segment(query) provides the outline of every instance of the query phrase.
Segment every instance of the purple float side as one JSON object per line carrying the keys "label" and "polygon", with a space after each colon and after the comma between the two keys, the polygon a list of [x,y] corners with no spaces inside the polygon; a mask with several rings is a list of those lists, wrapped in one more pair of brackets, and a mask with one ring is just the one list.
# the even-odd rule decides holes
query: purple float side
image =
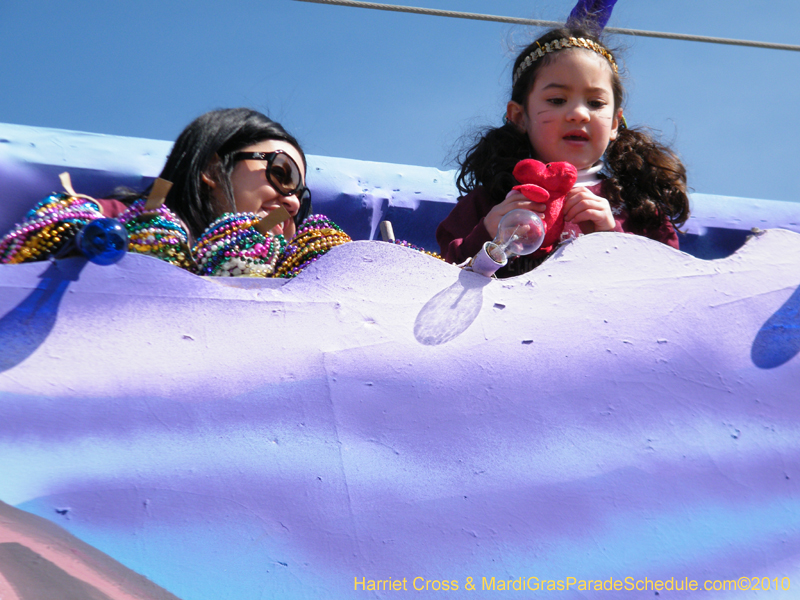
{"label": "purple float side", "polygon": [[[800,235],[772,229],[727,259],[706,262],[635,236],[599,234],[578,239],[536,271],[511,281],[488,280],[404,248],[370,241],[339,246],[293,281],[234,287],[194,276],[147,257],[128,255],[116,266],[100,267],[77,260],[0,267],[0,338],[16,339],[20,321],[49,323],[0,372],[0,500],[51,521],[97,550],[180,598],[341,598],[389,596],[355,589],[360,581],[407,580],[400,597],[439,597],[433,586],[490,582],[525,580],[691,579],[796,578],[800,575],[799,424],[796,383],[800,374],[798,327]],[[624,598],[632,591],[572,590],[543,597]],[[51,290],[49,303],[20,310],[30,296]],[[674,597],[717,597],[712,593],[673,592]]]}
{"label": "purple float side", "polygon": [[[800,368],[800,242],[796,204],[697,196],[686,234],[710,241],[710,232],[736,232],[743,246],[727,258],[703,260],[636,236],[608,233],[581,237],[530,274],[510,280],[489,280],[406,248],[363,240],[335,248],[294,280],[203,279],[146,256],[130,255],[104,268],[76,259],[0,267],[0,596],[14,600],[48,597],[223,599],[488,596],[506,592],[527,597],[599,599],[653,596],[656,590],[600,589],[609,580],[636,587],[646,579],[670,581],[681,590],[659,592],[677,598],[786,598],[800,578],[800,406],[796,400]],[[78,191],[99,195],[122,181],[139,188],[160,171],[169,143],[0,125],[0,216],[10,226],[35,202],[58,187],[56,174],[68,169]],[[451,172],[310,156],[309,177],[317,207],[359,237],[375,237],[379,220],[389,215],[399,236],[419,244],[455,198]],[[705,591],[705,581],[765,586],[766,579],[771,590]],[[705,259],[722,252],[722,244],[707,243]],[[752,226],[768,230],[743,243]],[[695,580],[699,591],[682,589]]]}

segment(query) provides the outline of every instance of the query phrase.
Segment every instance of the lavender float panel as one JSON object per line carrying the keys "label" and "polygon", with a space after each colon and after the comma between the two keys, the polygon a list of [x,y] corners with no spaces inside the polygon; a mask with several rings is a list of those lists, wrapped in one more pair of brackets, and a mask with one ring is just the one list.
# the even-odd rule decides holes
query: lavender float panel
{"label": "lavender float panel", "polygon": [[[0,123],[0,231],[5,232],[21,219],[30,207],[53,191],[62,191],[57,174],[69,171],[76,191],[97,197],[106,195],[117,186],[124,185],[140,190],[144,190],[159,173],[172,146],[171,142]],[[333,219],[355,240],[379,239],[379,221],[386,219],[392,221],[396,237],[430,250],[439,251],[434,229],[449,213],[459,194],[455,186],[455,171],[443,171],[433,168],[309,155],[307,179],[312,192],[314,210]],[[742,246],[751,229],[783,228],[800,233],[800,203],[729,197],[698,193],[691,195],[692,214],[680,237],[682,250],[700,258],[713,259],[728,256]]]}
{"label": "lavender float panel", "polygon": [[[488,280],[408,249],[372,241],[338,246],[294,280],[202,279],[146,256],[129,255],[116,265],[101,268],[78,259],[0,267],[0,348],[14,345],[16,356],[0,365],[0,501],[48,521],[169,593],[185,599],[413,597],[435,598],[444,592],[410,590],[413,578],[459,581],[462,590],[469,576],[480,588],[481,578],[683,579],[800,578],[800,408],[797,387],[800,376],[800,235],[776,229],[754,238],[729,258],[706,262],[645,239],[621,234],[596,234],[573,241],[537,270],[513,280]],[[355,592],[355,579],[405,579],[409,591]],[[678,598],[784,598],[786,592],[701,592],[669,594]],[[555,598],[630,598],[631,591],[572,591],[535,594]]]}

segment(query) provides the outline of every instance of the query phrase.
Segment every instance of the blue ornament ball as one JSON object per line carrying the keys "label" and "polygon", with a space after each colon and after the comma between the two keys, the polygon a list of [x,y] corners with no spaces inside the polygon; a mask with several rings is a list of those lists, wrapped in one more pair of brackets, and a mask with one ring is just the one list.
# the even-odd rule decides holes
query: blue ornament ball
{"label": "blue ornament ball", "polygon": [[90,222],[77,234],[77,244],[82,253],[91,261],[100,265],[109,265],[117,262],[127,253],[128,243],[128,236],[125,228],[117,219],[109,218],[101,218]]}

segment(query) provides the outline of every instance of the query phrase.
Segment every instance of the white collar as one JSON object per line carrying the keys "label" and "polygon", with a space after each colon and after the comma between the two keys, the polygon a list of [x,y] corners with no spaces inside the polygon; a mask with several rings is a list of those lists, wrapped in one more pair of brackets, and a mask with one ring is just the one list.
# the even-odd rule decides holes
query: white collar
{"label": "white collar", "polygon": [[577,171],[577,179],[574,187],[583,186],[592,186],[601,182],[602,180],[599,175],[605,164],[601,161],[599,161],[587,169],[582,169]]}

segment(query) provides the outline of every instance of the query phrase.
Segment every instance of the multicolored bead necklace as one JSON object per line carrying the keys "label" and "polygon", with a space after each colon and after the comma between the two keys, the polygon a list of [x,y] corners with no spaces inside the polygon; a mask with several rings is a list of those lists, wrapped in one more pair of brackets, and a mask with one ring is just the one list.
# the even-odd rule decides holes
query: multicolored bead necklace
{"label": "multicolored bead necklace", "polygon": [[125,226],[129,236],[129,251],[153,256],[174,265],[193,272],[196,272],[196,265],[189,248],[188,235],[180,220],[173,212],[163,205],[153,208],[146,208],[146,199],[141,199],[134,202],[119,218],[120,222]]}
{"label": "multicolored bead necklace", "polygon": [[437,253],[429,251],[403,240],[395,240],[392,243],[412,249],[443,261],[445,260]]}
{"label": "multicolored bead necklace", "polygon": [[40,202],[26,214],[25,219],[20,223],[0,241],[0,263],[13,264],[43,260],[58,253],[66,247],[83,227],[92,220],[103,218],[101,206],[91,198],[64,194],[53,194]]}
{"label": "multicolored bead necklace", "polygon": [[[206,230],[193,248],[189,248],[189,236],[180,219],[163,204],[171,183],[160,179],[155,181],[149,198],[136,200],[118,219],[128,233],[128,251],[154,256],[183,269],[203,275],[222,276],[293,277],[334,247],[353,241],[340,227],[323,215],[311,215],[303,222],[294,238],[288,244],[283,235],[274,236],[262,234],[257,226],[262,219],[254,213],[226,213],[214,221]],[[67,193],[53,194],[39,203],[27,213],[25,219],[0,240],[0,263],[12,264],[42,260],[60,254],[89,222],[103,217],[102,208],[95,199],[74,193],[67,173],[60,176]],[[441,259],[438,255],[398,239],[395,243]]]}
{"label": "multicolored bead necklace", "polygon": [[287,278],[294,277],[310,264],[334,247],[352,241],[350,237],[340,227],[323,215],[311,215],[303,223],[295,236],[287,245],[276,267],[275,276]]}
{"label": "multicolored bead necklace", "polygon": [[240,276],[269,277],[273,275],[278,258],[287,244],[283,235],[265,236],[254,227],[260,219],[255,213],[226,213],[214,221],[205,231],[193,249],[198,265],[198,274],[209,276]]}

